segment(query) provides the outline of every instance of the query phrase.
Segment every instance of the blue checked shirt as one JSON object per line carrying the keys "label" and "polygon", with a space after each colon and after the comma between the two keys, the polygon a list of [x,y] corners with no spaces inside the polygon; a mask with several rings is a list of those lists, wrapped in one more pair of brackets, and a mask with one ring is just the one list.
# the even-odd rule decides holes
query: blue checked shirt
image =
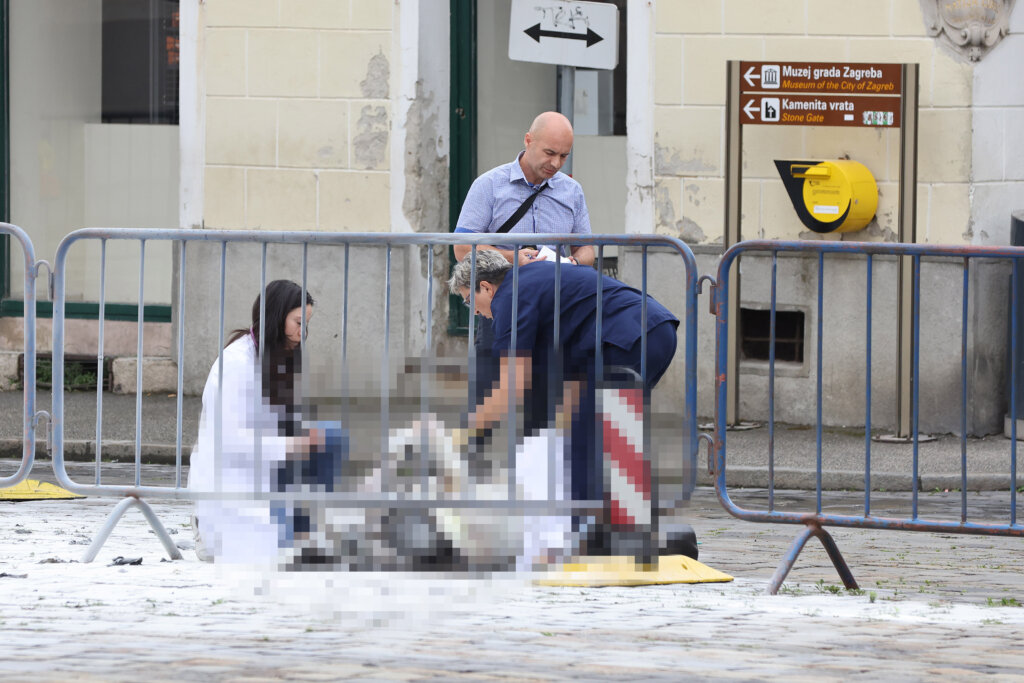
{"label": "blue checked shirt", "polygon": [[[494,233],[537,188],[527,181],[518,162],[521,152],[514,161],[497,167],[479,176],[472,185],[462,206],[455,233]],[[562,234],[572,233],[591,234],[591,229],[584,195],[580,183],[559,171],[547,181],[548,188],[542,192],[516,226],[509,233]],[[540,246],[544,245],[543,240],[530,240]],[[557,245],[549,245],[557,252]],[[562,255],[569,255],[567,247]]]}

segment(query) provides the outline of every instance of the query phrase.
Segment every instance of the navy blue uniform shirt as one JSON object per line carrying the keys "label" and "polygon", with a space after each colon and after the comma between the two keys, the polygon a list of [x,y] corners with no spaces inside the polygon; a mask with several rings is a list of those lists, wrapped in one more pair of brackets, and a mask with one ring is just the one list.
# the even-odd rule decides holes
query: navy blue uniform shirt
{"label": "navy blue uniform shirt", "polygon": [[[628,349],[636,344],[642,333],[642,293],[589,267],[562,264],[560,290],[560,337],[562,352],[560,359],[554,357],[554,320],[555,262],[541,261],[519,267],[516,355],[530,357],[532,361],[532,380],[526,427],[529,432],[550,420],[548,401],[548,379],[584,379],[592,372],[597,338],[595,332],[598,282],[603,299],[601,334],[602,344]],[[513,273],[511,269],[492,297],[491,306],[494,329],[493,351],[496,356],[511,355]],[[678,319],[655,299],[647,295],[647,330],[669,320],[678,326]]]}
{"label": "navy blue uniform shirt", "polygon": [[[642,295],[640,291],[608,276],[601,276],[591,267],[561,264],[561,282],[560,339],[567,358],[595,353],[596,296],[599,276],[603,300],[601,341],[627,350],[641,338]],[[540,261],[519,267],[519,286],[517,350],[534,352],[553,349],[554,317],[555,262]],[[495,334],[494,355],[504,355],[511,348],[513,274],[511,269],[493,296],[491,307]],[[678,323],[676,317],[648,294],[647,301],[647,330],[669,319]]]}

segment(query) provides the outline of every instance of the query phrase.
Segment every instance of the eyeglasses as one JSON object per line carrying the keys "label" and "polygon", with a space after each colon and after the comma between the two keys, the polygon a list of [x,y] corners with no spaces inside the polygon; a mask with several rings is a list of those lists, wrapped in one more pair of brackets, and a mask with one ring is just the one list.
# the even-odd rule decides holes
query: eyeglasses
{"label": "eyeglasses", "polygon": [[472,309],[472,306],[469,299],[464,297],[462,297],[462,301],[464,305],[467,309]]}

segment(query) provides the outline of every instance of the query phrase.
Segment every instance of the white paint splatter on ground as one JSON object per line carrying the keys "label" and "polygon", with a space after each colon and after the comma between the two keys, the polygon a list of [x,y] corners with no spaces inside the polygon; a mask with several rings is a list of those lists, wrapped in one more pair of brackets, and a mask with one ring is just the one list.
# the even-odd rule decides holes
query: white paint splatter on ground
{"label": "white paint splatter on ground", "polygon": [[[94,564],[75,563],[113,506],[111,500],[91,499],[0,504],[0,595],[0,672],[6,680],[66,680],[71,675],[109,680],[427,678],[675,678],[683,672],[699,677],[773,678],[812,675],[816,678],[974,677],[983,673],[1024,674],[1019,642],[1024,633],[1024,610],[1011,598],[971,604],[943,599],[907,599],[898,591],[879,589],[851,595],[824,582],[807,584],[778,596],[764,596],[765,581],[741,576],[734,583],[595,589],[533,587],[521,577],[474,581],[375,574],[307,573],[260,573],[199,563],[188,549],[184,561],[161,562],[162,548],[139,513],[128,511]],[[154,504],[157,514],[186,546],[191,539],[187,503]],[[749,542],[750,563],[778,561],[777,547]],[[140,566],[107,566],[115,556],[144,558]],[[741,523],[722,519],[720,510],[714,524],[732,529]],[[714,542],[712,533],[704,533],[704,549]],[[962,567],[963,581],[971,581],[970,567]],[[737,526],[752,534],[756,527]]]}

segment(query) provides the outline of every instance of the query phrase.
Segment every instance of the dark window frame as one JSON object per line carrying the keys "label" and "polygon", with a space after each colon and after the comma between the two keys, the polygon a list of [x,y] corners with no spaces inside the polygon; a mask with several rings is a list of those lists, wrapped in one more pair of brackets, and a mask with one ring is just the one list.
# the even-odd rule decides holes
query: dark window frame
{"label": "dark window frame", "polygon": [[[806,359],[806,316],[803,310],[777,308],[775,312],[775,362],[802,365]],[[739,336],[740,357],[742,361],[768,361],[770,350],[770,332],[771,310],[751,307],[740,307]]]}
{"label": "dark window frame", "polygon": [[[10,223],[10,74],[9,70],[10,58],[10,7],[9,0],[0,0],[0,98],[0,220]],[[9,235],[0,235],[0,317],[24,317],[24,300],[11,297],[11,247]],[[138,304],[105,303],[104,320],[138,322]],[[65,318],[70,319],[86,319],[97,320],[99,316],[99,304],[92,302],[68,302],[65,307]],[[143,305],[143,322],[171,323],[171,305]],[[37,318],[53,318],[53,304],[49,301],[37,301]]]}
{"label": "dark window frame", "polygon": [[102,123],[153,124],[177,125],[179,120],[179,75],[180,53],[179,30],[180,0],[102,0],[102,96],[101,119]]}
{"label": "dark window frame", "polygon": [[[450,115],[449,194],[449,232],[455,232],[461,207],[476,176],[477,134],[476,80],[477,74],[476,0],[450,0]],[[449,295],[448,334],[454,336],[468,336],[470,315],[460,296]],[[449,258],[452,266],[456,261],[453,250],[449,248]]]}

